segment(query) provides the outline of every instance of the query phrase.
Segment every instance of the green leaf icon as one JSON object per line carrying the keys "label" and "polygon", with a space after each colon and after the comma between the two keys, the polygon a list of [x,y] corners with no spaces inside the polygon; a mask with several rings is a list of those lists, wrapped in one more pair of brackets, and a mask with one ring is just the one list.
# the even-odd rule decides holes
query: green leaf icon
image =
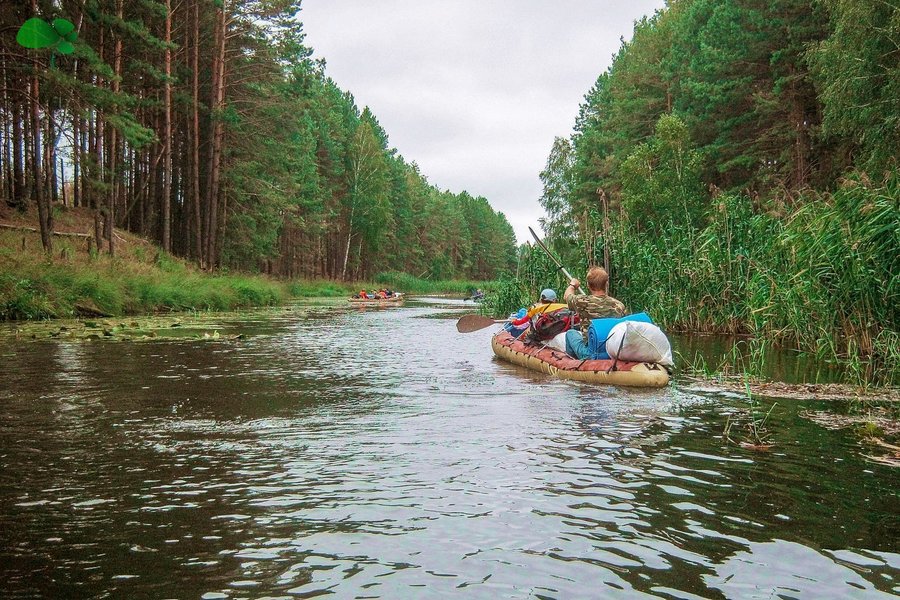
{"label": "green leaf icon", "polygon": [[[74,50],[74,43],[77,38],[77,32],[73,23],[65,19],[54,19],[52,25],[39,18],[31,18],[22,25],[16,36],[17,42],[24,47],[32,49],[37,49],[50,47],[62,54],[71,54]],[[54,61],[51,56],[51,67]]]}
{"label": "green leaf icon", "polygon": [[45,21],[39,18],[31,18],[24,23],[19,30],[16,37],[17,42],[24,47],[32,49],[38,49],[51,46],[56,43],[60,36],[58,32]]}
{"label": "green leaf icon", "polygon": [[70,20],[58,18],[53,20],[52,26],[60,36],[69,42],[74,42],[77,38],[77,33],[74,25]]}

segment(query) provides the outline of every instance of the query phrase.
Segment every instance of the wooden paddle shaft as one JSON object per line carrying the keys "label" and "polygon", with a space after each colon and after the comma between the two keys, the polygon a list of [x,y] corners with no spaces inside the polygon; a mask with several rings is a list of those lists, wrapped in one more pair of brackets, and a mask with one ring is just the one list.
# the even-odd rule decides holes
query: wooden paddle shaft
{"label": "wooden paddle shaft", "polygon": [[[570,282],[573,278],[572,276],[562,265],[544,244],[531,227],[529,227],[529,230],[538,244],[545,252],[561,271],[565,277],[567,277]],[[576,289],[580,293],[584,293],[580,286]]]}

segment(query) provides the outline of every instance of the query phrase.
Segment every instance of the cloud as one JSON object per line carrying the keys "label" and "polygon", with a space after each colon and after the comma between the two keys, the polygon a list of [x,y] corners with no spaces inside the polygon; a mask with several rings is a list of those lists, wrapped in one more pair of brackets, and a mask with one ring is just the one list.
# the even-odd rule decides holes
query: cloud
{"label": "cloud", "polygon": [[526,228],[544,214],[537,201],[541,194],[540,176],[555,136],[570,136],[582,97],[608,67],[623,38],[630,39],[634,21],[664,6],[661,0],[304,0],[300,17],[315,57],[326,58],[328,75],[354,96],[360,108],[369,106],[387,132],[392,145],[409,161],[415,161],[431,183],[443,189],[485,196],[494,208],[505,212],[521,243],[530,238]]}

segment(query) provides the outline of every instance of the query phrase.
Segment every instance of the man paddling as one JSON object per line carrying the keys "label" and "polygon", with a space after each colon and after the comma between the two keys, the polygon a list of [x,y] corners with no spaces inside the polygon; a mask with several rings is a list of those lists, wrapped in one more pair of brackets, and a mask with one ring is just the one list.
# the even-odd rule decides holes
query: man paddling
{"label": "man paddling", "polygon": [[625,304],[607,294],[609,276],[605,269],[593,265],[587,272],[587,282],[589,294],[579,294],[575,291],[580,287],[580,282],[577,278],[573,278],[564,293],[564,298],[569,308],[577,313],[580,318],[580,330],[572,329],[566,333],[566,352],[579,359],[585,359],[591,357],[588,345],[588,331],[592,319],[611,317],[621,317],[625,315]]}

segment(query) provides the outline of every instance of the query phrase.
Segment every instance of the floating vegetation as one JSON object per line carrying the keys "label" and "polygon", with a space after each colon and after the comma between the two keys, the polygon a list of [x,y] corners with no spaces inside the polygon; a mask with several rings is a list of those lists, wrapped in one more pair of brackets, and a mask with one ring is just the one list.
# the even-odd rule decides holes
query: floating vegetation
{"label": "floating vegetation", "polygon": [[718,376],[712,379],[703,377],[689,376],[682,378],[689,386],[735,393],[744,393],[749,389],[750,394],[772,398],[778,398],[798,400],[812,400],[835,401],[842,400],[863,401],[871,403],[880,402],[900,402],[900,388],[869,388],[846,384],[794,384],[779,382],[756,381],[738,376]]}
{"label": "floating vegetation", "polygon": [[881,454],[863,454],[865,458],[870,461],[894,467],[900,467],[900,447],[894,443],[887,442],[884,438],[897,438],[900,434],[900,421],[897,417],[896,408],[885,406],[874,406],[866,404],[862,409],[858,408],[849,414],[836,414],[832,412],[820,411],[801,411],[799,415],[829,430],[852,429],[859,438],[861,442]]}
{"label": "floating vegetation", "polygon": [[225,341],[242,339],[246,334],[237,330],[238,321],[246,321],[247,315],[258,315],[268,317],[306,312],[309,308],[298,306],[284,307],[237,313],[184,313],[162,316],[148,316],[124,318],[86,319],[74,319],[34,322],[20,322],[0,329],[0,343],[14,341],[44,341],[49,340],[83,342],[99,341],[136,342],[155,340],[186,341],[198,340]]}

